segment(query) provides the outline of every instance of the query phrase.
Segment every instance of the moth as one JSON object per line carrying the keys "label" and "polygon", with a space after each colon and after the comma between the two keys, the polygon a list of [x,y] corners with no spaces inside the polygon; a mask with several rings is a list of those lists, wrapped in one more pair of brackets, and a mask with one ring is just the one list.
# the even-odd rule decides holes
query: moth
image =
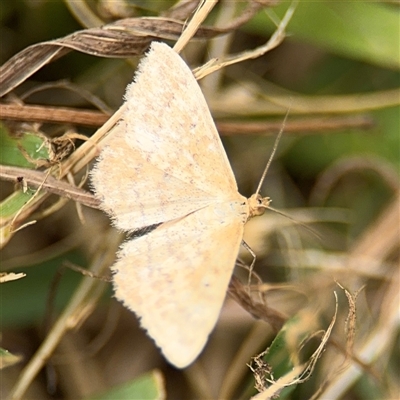
{"label": "moth", "polygon": [[121,245],[115,263],[112,267],[115,297],[140,318],[141,325],[155,342],[169,362],[179,368],[184,368],[193,362],[202,350],[218,319],[243,237],[244,225],[249,218],[263,214],[271,199],[256,194],[247,199],[239,193],[234,175],[205,99],[197,82],[190,69],[180,56],[166,44],[154,42],[140,64],[133,83],[128,85],[125,96],[126,107],[121,119],[110,134],[110,138],[102,150],[91,176],[95,194],[101,201],[101,208],[111,216],[114,226],[123,231],[132,232],[148,227],[153,227],[140,236],[130,238]]}

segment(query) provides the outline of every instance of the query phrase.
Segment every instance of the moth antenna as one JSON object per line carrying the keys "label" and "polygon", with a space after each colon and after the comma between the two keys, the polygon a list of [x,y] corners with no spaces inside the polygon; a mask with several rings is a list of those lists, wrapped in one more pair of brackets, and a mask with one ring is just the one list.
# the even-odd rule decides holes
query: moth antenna
{"label": "moth antenna", "polygon": [[259,182],[259,184],[255,193],[255,195],[258,195],[261,189],[263,183],[272,161],[276,152],[279,142],[284,131],[285,125],[290,111],[290,107],[285,116],[280,130],[275,140],[271,155],[270,156],[261,178]]}
{"label": "moth antenna", "polygon": [[309,232],[314,235],[317,239],[321,240],[321,236],[313,229],[309,227],[306,223],[299,221],[287,214],[281,211],[270,206],[266,207],[266,208],[274,212],[287,218],[293,222],[301,226],[307,230]]}

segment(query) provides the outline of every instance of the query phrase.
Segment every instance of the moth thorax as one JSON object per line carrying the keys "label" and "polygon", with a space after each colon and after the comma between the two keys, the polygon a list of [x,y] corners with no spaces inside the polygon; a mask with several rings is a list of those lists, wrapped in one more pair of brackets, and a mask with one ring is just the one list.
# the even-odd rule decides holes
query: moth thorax
{"label": "moth thorax", "polygon": [[262,197],[262,196],[258,194],[254,194],[248,199],[249,209],[249,219],[256,216],[260,216],[264,214],[266,208],[268,208],[272,200],[268,197]]}

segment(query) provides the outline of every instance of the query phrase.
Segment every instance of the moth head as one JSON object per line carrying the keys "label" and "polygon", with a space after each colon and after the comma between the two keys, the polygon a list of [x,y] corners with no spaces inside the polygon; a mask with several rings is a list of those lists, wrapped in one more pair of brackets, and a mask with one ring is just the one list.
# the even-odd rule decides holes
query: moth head
{"label": "moth head", "polygon": [[264,214],[266,208],[269,208],[270,202],[271,204],[271,199],[268,197],[263,197],[259,194],[254,194],[248,199],[249,209],[249,218],[251,218],[255,216],[259,216]]}

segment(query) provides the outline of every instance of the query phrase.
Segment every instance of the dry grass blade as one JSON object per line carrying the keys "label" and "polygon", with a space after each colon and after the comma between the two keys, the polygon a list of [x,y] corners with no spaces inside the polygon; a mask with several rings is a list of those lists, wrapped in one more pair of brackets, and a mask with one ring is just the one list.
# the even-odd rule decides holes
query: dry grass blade
{"label": "dry grass blade", "polygon": [[0,275],[0,283],[3,283],[11,281],[20,279],[26,276],[26,274],[24,273],[5,273],[1,272]]}
{"label": "dry grass blade", "polygon": [[203,0],[199,5],[195,12],[193,17],[185,28],[185,29],[182,33],[177,41],[174,46],[174,50],[178,53],[182,52],[181,51],[191,38],[197,33],[199,28],[201,24],[205,19],[217,3],[217,0]]}
{"label": "dry grass blade", "polygon": [[75,125],[79,125],[91,127],[97,127],[102,125],[110,117],[103,112],[91,110],[85,110],[62,107],[57,107],[34,105],[6,104],[0,104],[0,116],[2,120],[26,121],[35,122],[47,122],[64,124],[73,122]]}
{"label": "dry grass blade", "polygon": [[293,1],[271,37],[265,44],[254,49],[234,55],[227,56],[217,60],[215,59],[211,60],[201,67],[196,69],[194,72],[197,80],[199,80],[208,75],[223,68],[243,61],[260,57],[278,46],[284,39],[286,35],[286,29],[295,11],[297,5],[297,1]]}
{"label": "dry grass blade", "polygon": [[98,208],[99,202],[92,194],[85,190],[59,180],[41,171],[35,171],[31,169],[0,165],[0,179],[2,179],[18,183],[22,186],[22,181],[24,181],[27,185],[39,188],[49,193],[55,194],[59,196],[68,198],[85,205],[89,207]]}
{"label": "dry grass blade", "polygon": [[[354,115],[354,116],[315,117],[292,118],[285,123],[285,134],[291,133],[306,134],[310,134],[321,131],[330,132],[349,128],[370,129],[375,125],[373,119],[367,115]],[[246,121],[238,120],[220,121],[216,123],[218,130],[221,135],[252,135],[256,134],[260,135],[270,135],[275,136],[282,126],[282,120],[274,121],[268,120],[262,121]]]}

